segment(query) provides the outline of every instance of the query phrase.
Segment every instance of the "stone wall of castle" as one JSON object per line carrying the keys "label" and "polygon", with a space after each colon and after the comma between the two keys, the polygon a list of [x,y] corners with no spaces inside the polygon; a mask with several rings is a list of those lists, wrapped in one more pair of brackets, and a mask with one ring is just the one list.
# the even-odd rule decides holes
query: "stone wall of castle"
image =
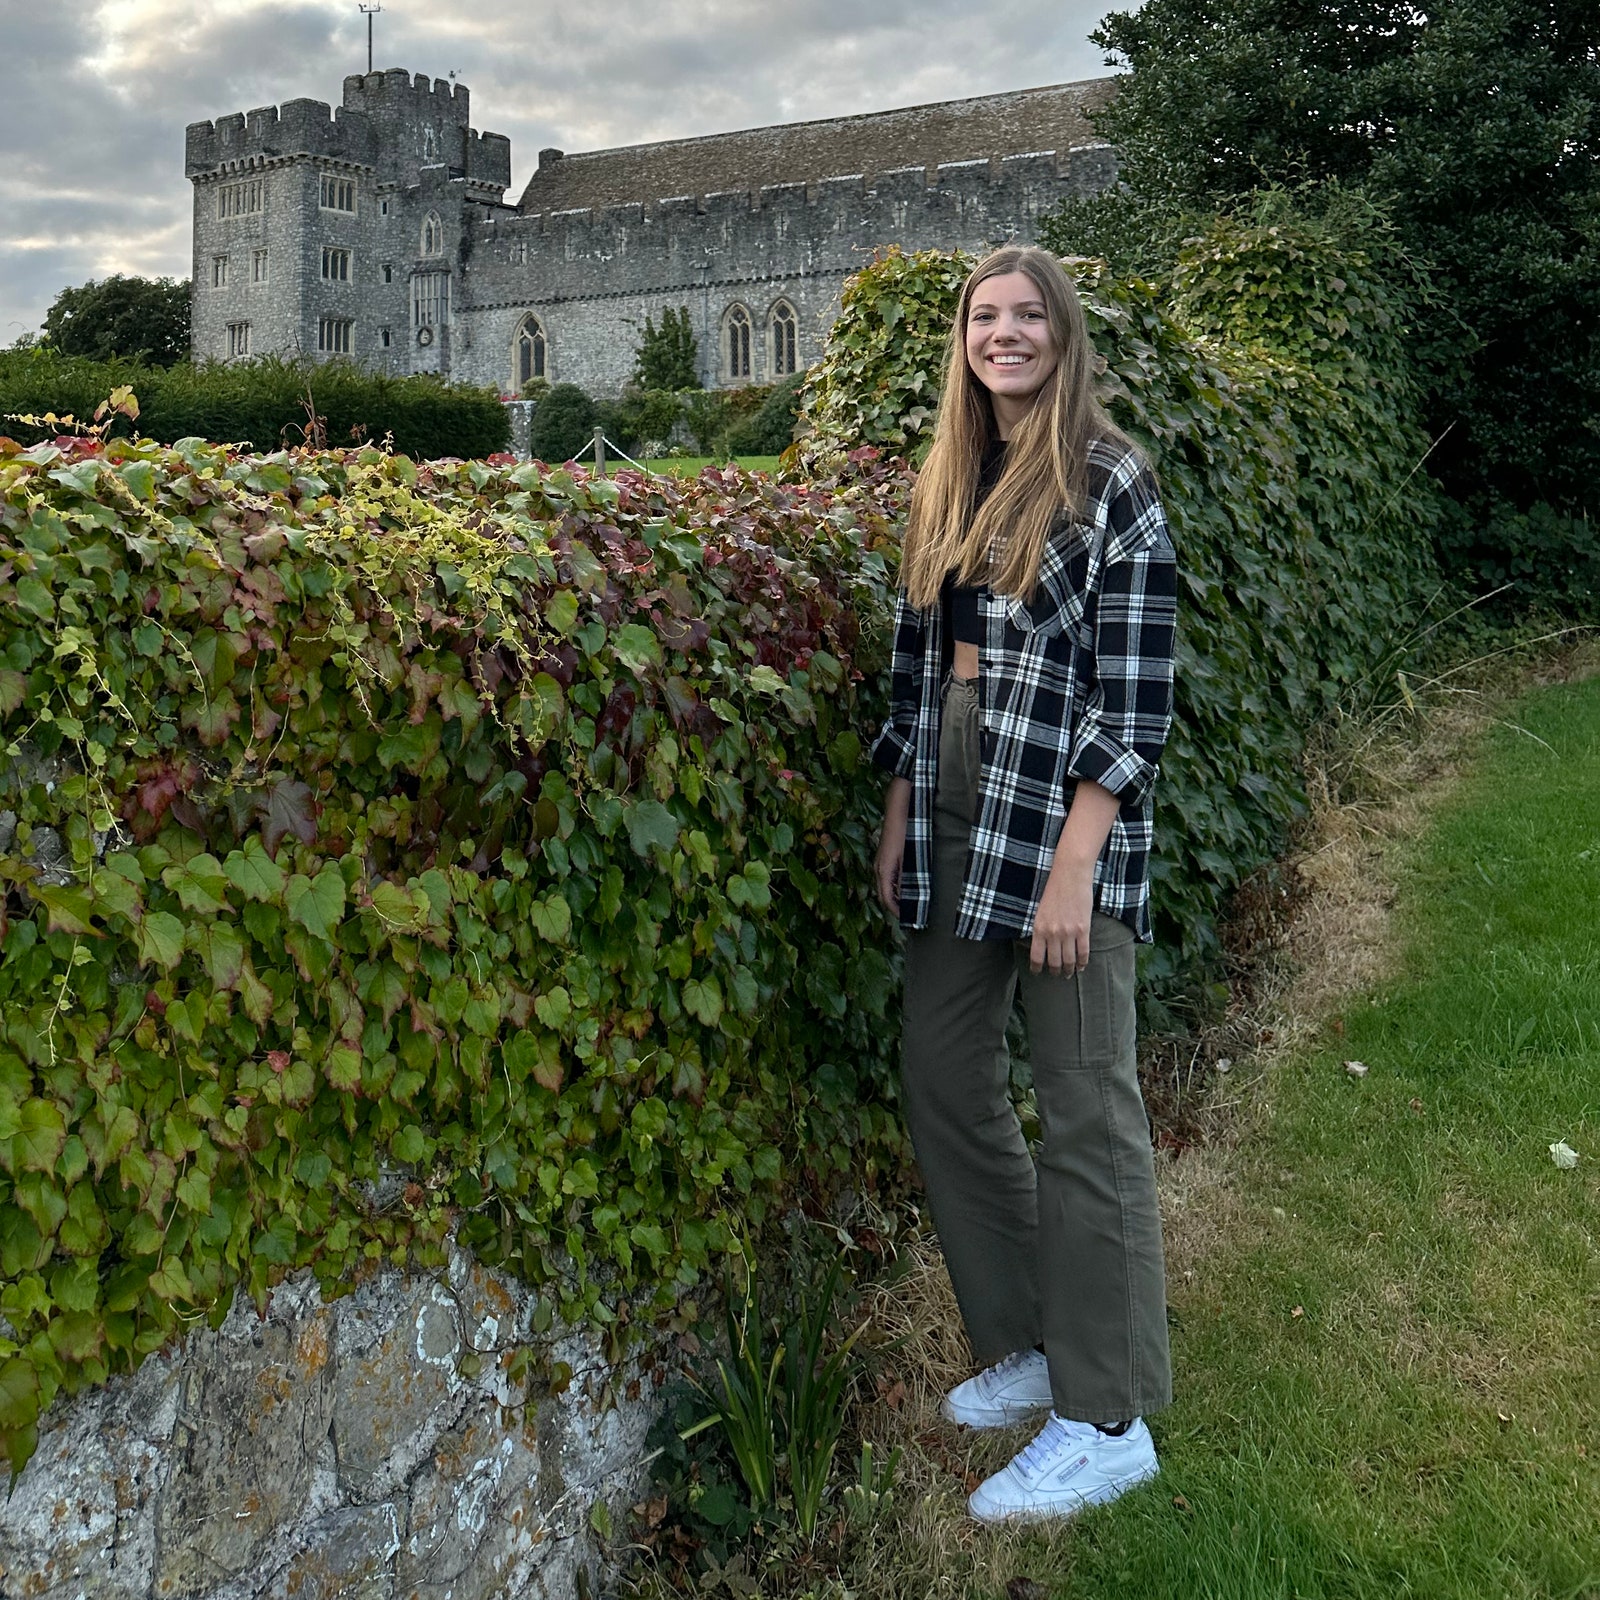
{"label": "stone wall of castle", "polygon": [[[785,300],[798,315],[800,368],[818,359],[838,309],[843,280],[882,246],[980,250],[990,243],[1033,240],[1038,217],[1065,199],[1101,190],[1116,174],[1112,150],[1100,143],[1076,149],[890,172],[632,205],[543,214],[488,212],[470,228],[451,374],[473,383],[512,387],[515,333],[527,315],[536,315],[546,335],[551,381],[573,381],[597,394],[615,393],[630,374],[642,321],[669,307],[687,306],[700,343],[703,379],[709,386],[772,381],[771,308]],[[735,304],[748,310],[756,333],[748,379],[730,372],[726,320]]]}
{"label": "stone wall of castle", "polygon": [[[1038,217],[1064,199],[1101,189],[1115,177],[1113,152],[1084,133],[1083,108],[1104,94],[1099,84],[1069,85],[925,109],[950,119],[981,117],[995,138],[1017,143],[1035,123],[1059,149],[614,205],[538,210],[507,207],[509,140],[470,128],[468,89],[396,70],[347,77],[341,108],[302,99],[189,127],[185,168],[195,187],[193,349],[202,360],[274,353],[351,359],[392,374],[426,372],[515,392],[517,332],[533,317],[545,335],[546,376],[607,396],[627,381],[644,318],[685,305],[699,338],[703,382],[712,387],[779,378],[771,326],[780,303],[795,312],[799,368],[820,357],[845,278],[882,246],[980,250],[989,243],[1033,239]],[[866,154],[875,136],[902,154],[916,146],[916,110],[736,135],[739,142],[830,138],[842,156]],[[752,330],[749,374],[732,369],[726,321],[736,305],[749,314]],[[544,187],[553,193],[590,159],[549,153]],[[349,208],[325,204],[327,178],[349,180]],[[522,204],[542,192],[537,173]],[[718,139],[681,142],[720,149]]]}

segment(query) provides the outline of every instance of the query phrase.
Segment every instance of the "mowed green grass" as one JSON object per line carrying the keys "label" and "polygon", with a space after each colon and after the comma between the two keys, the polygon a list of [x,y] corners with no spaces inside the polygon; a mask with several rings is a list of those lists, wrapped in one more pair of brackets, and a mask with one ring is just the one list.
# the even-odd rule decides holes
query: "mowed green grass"
{"label": "mowed green grass", "polygon": [[[684,477],[697,476],[706,465],[724,466],[728,463],[709,457],[685,457],[654,458],[639,463],[654,474]],[[771,474],[776,472],[779,457],[773,456],[744,456],[735,458],[733,463],[748,470]],[[608,468],[628,464],[612,456],[608,460]]]}
{"label": "mowed green grass", "polygon": [[[1138,1597],[1600,1597],[1600,681],[1538,692],[1497,729],[1428,835],[1413,847],[1398,913],[1405,968],[1390,986],[1350,1004],[1319,1050],[1278,1068],[1266,1089],[1271,1108],[1234,1152],[1225,1244],[1188,1284],[1171,1285],[1178,1403],[1155,1420],[1165,1471],[1153,1485],[1084,1520],[1073,1540],[1025,1545],[1021,1569],[1059,1595]],[[1581,1153],[1576,1170],[1557,1170],[1547,1146],[1560,1139]],[[1347,1058],[1368,1064],[1363,1080],[1345,1073]]]}

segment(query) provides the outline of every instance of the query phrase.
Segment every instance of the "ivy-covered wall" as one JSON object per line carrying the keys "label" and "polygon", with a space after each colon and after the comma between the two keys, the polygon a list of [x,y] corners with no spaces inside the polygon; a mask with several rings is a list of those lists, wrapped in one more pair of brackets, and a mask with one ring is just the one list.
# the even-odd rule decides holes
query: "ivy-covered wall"
{"label": "ivy-covered wall", "polygon": [[[1306,226],[1219,221],[1179,251],[1175,270],[1160,283],[1114,276],[1100,260],[1070,259],[1100,358],[1100,392],[1112,415],[1152,458],[1172,525],[1181,574],[1176,716],[1158,790],[1153,900],[1158,943],[1146,971],[1159,984],[1214,975],[1220,951],[1218,927],[1232,889],[1279,853],[1304,804],[1302,760],[1309,731],[1342,700],[1395,692],[1395,667],[1438,583],[1431,548],[1441,500],[1424,467],[1429,442],[1417,423],[1418,391],[1405,345],[1410,307],[1401,280],[1368,250]],[[869,443],[916,460],[931,440],[949,330],[970,256],[888,253],[850,281],[825,361],[811,373],[803,416],[802,464],[821,471],[842,452]]]}
{"label": "ivy-covered wall", "polygon": [[0,1316],[0,1444],[20,1467],[51,1396],[133,1366],[191,1322],[224,1316],[237,1286],[260,1301],[289,1270],[308,1266],[329,1293],[378,1262],[438,1261],[447,1235],[542,1287],[543,1315],[603,1327],[610,1351],[676,1301],[789,1171],[870,1173],[902,1148],[889,1085],[891,942],[868,897],[876,797],[861,751],[882,656],[890,531],[905,479],[865,465],[852,482],[788,488],[730,470],[687,484],[461,463],[421,467],[378,451],[241,456],[214,445],[68,442],[0,450]]}

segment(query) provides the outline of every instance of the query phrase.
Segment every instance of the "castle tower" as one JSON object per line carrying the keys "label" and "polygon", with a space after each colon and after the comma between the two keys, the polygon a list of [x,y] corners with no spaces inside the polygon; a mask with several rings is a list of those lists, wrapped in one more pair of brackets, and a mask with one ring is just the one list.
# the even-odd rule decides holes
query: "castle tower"
{"label": "castle tower", "polygon": [[510,140],[470,129],[467,88],[398,69],[346,77],[340,109],[307,98],[187,127],[186,174],[194,185],[192,339],[195,358],[224,360],[265,353],[355,359],[367,367],[399,373],[450,370],[453,307],[462,266],[469,208],[499,205],[510,180]]}

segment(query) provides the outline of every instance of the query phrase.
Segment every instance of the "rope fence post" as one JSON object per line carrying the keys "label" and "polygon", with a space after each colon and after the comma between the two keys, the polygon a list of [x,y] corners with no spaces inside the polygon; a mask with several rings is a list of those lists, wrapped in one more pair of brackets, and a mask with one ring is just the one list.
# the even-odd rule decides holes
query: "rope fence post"
{"label": "rope fence post", "polygon": [[596,426],[593,431],[594,470],[597,476],[604,476],[606,468],[605,441],[602,427]]}

